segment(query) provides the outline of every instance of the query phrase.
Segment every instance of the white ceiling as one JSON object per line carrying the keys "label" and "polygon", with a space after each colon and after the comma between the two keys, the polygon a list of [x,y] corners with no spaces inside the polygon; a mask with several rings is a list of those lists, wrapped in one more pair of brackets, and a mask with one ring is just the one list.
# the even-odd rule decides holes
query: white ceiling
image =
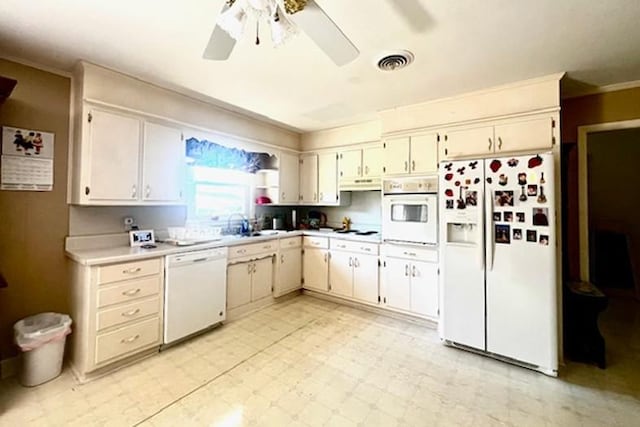
{"label": "white ceiling", "polygon": [[[600,86],[640,79],[640,0],[585,1],[581,0],[315,0],[362,52],[357,60],[339,68],[303,33],[286,45],[274,50],[266,31],[259,46],[252,44],[255,36],[251,31],[237,46],[227,62],[204,61],[201,57],[224,0],[1,0],[0,5],[0,53],[69,71],[79,58],[197,96],[210,98],[302,131],[323,129],[375,118],[377,111],[567,70],[571,78],[590,85]],[[416,55],[414,65],[393,73],[380,72],[373,65],[380,53],[396,49],[408,49]]]}

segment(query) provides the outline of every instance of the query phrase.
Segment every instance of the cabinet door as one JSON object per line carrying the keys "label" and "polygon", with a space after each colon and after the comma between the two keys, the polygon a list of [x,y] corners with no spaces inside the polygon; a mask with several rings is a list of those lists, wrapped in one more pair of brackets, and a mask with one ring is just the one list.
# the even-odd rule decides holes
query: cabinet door
{"label": "cabinet door", "polygon": [[329,290],[336,295],[348,297],[353,297],[353,272],[354,254],[347,252],[333,251],[330,253],[329,272]]}
{"label": "cabinet door", "polygon": [[305,248],[303,259],[303,276],[304,280],[303,287],[307,289],[322,291],[328,291],[328,251],[324,249]]}
{"label": "cabinet door", "polygon": [[371,303],[379,303],[379,280],[378,257],[373,255],[356,254],[354,261],[354,294],[354,298]]}
{"label": "cabinet door", "polygon": [[383,170],[386,175],[404,174],[409,173],[410,143],[410,137],[402,137],[400,138],[395,138],[387,139],[383,145],[384,159],[384,166]]}
{"label": "cabinet door", "polygon": [[297,155],[285,153],[281,153],[279,161],[279,198],[278,203],[283,204],[297,204],[299,197],[299,160]]}
{"label": "cabinet door", "polygon": [[97,110],[92,110],[89,126],[89,138],[90,174],[88,194],[90,200],[134,201],[139,199],[140,190],[138,183],[140,136],[140,120],[123,115]]}
{"label": "cabinet door", "polygon": [[410,310],[411,306],[410,301],[410,262],[406,260],[390,258],[386,259],[386,267],[384,267],[384,296],[386,305],[390,307],[402,310]]}
{"label": "cabinet door", "polygon": [[359,178],[362,174],[362,149],[355,149],[353,150],[347,150],[339,153],[339,180],[346,179],[344,180]]}
{"label": "cabinet door", "polygon": [[518,122],[495,126],[496,152],[503,152],[552,148],[553,142],[553,123],[550,117],[543,118]]}
{"label": "cabinet door", "polygon": [[436,263],[417,262],[413,262],[411,266],[411,311],[424,315],[432,317],[437,317],[439,304],[438,297],[438,267]]}
{"label": "cabinet door", "polygon": [[274,284],[274,296],[280,296],[301,288],[302,268],[302,260],[301,249],[298,247],[291,249],[281,249],[279,258],[277,279]]}
{"label": "cabinet door", "polygon": [[300,157],[300,169],[299,173],[300,179],[300,202],[307,204],[314,204],[318,203],[318,155],[304,155]]}
{"label": "cabinet door", "polygon": [[251,301],[255,301],[271,295],[273,288],[273,261],[272,257],[269,257],[252,262],[252,276],[251,297]]}
{"label": "cabinet door", "polygon": [[167,202],[180,202],[182,198],[182,187],[184,182],[185,150],[181,130],[153,123],[145,122],[144,129],[143,156],[142,171],[143,175],[142,188],[142,196],[144,201]]}
{"label": "cabinet door", "polygon": [[494,131],[493,126],[487,126],[483,127],[447,131],[444,138],[445,154],[447,158],[469,157],[477,155],[486,155],[494,152],[495,143],[494,138]]}
{"label": "cabinet door", "polygon": [[227,266],[227,309],[232,309],[248,303],[251,301],[251,281],[252,263],[240,263]]}
{"label": "cabinet door", "polygon": [[370,177],[368,178],[380,177],[382,174],[382,157],[383,155],[381,147],[369,147],[362,150],[363,161],[362,176],[365,178]]}
{"label": "cabinet door", "polygon": [[338,203],[337,171],[337,157],[336,153],[326,153],[318,155],[318,183],[319,201],[322,203]]}
{"label": "cabinet door", "polygon": [[437,173],[438,155],[438,133],[432,133],[430,134],[421,135],[411,137],[410,156],[410,167],[411,173],[418,174],[433,173]]}

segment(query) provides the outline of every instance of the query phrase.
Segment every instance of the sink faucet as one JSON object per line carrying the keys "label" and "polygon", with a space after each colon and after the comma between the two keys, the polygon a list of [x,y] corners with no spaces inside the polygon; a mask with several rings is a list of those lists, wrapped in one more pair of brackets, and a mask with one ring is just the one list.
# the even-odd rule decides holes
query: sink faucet
{"label": "sink faucet", "polygon": [[[244,224],[247,220],[246,216],[242,214],[238,213],[233,213],[229,215],[228,220],[228,224],[227,229],[230,234],[231,232],[231,221],[234,216],[239,216],[243,223]],[[248,232],[248,225],[246,231],[241,231],[241,234],[244,234],[246,232]],[[241,228],[245,228],[243,224],[243,227]]]}

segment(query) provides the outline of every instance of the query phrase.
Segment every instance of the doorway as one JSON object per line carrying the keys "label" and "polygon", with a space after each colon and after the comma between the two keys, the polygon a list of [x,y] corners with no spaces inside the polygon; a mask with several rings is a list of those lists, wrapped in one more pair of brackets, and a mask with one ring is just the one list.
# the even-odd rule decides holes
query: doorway
{"label": "doorway", "polygon": [[632,298],[640,301],[640,119],[631,121],[611,123],[579,128],[579,148],[580,230],[580,266],[581,280],[592,282],[608,295]]}

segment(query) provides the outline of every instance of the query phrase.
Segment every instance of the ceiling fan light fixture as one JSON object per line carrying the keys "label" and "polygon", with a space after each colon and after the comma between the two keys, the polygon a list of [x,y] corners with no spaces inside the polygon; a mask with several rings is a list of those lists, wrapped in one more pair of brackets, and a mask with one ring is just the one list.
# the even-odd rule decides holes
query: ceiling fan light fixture
{"label": "ceiling fan light fixture", "polygon": [[269,19],[272,41],[276,47],[283,44],[295,36],[298,32],[297,28],[288,18],[283,10],[278,6],[274,14]]}
{"label": "ceiling fan light fixture", "polygon": [[396,71],[400,69],[405,68],[413,62],[415,57],[413,53],[407,50],[399,50],[392,52],[388,52],[382,55],[376,62],[377,68],[383,71]]}
{"label": "ceiling fan light fixture", "polygon": [[243,6],[242,2],[236,1],[224,12],[220,14],[217,20],[217,24],[235,40],[240,40],[244,33],[247,19],[247,14]]}

